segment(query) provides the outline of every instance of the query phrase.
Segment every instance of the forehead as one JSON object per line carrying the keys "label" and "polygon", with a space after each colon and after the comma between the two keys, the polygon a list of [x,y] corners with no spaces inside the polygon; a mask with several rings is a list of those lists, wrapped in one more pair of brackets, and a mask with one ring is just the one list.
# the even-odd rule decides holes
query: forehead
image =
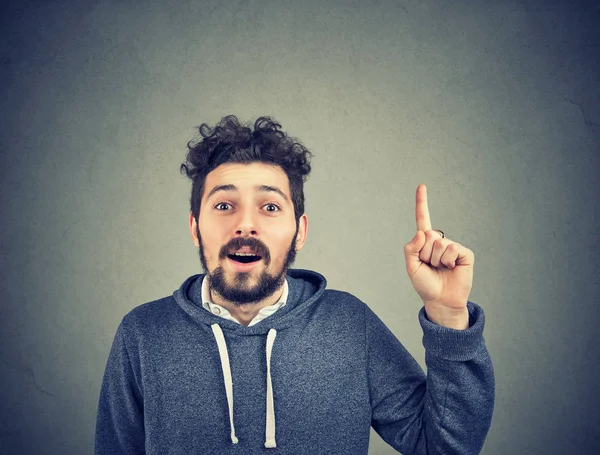
{"label": "forehead", "polygon": [[248,164],[240,163],[227,163],[219,166],[208,174],[205,181],[205,186],[204,197],[209,194],[212,189],[217,186],[230,184],[236,186],[241,193],[250,192],[254,192],[254,188],[259,185],[264,185],[276,187],[280,189],[290,198],[289,180],[286,174],[280,166],[257,162]]}

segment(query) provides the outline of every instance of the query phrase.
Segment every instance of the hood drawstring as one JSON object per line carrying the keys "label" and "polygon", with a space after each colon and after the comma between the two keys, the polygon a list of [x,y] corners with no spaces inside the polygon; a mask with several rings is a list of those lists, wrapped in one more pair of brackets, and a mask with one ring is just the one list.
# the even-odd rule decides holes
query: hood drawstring
{"label": "hood drawstring", "polygon": [[233,395],[232,378],[231,373],[228,353],[223,333],[219,325],[217,324],[212,324],[211,327],[216,340],[219,352],[223,373],[227,399],[228,403],[230,421],[231,435],[231,440],[233,444],[238,444],[238,439],[235,434],[235,430],[233,418]]}
{"label": "hood drawstring", "polygon": [[[267,336],[266,351],[267,373],[266,427],[265,444],[265,448],[276,448],[275,431],[275,420],[273,391],[271,375],[271,357],[272,349],[277,332],[275,329],[270,329]],[[235,434],[235,430],[233,418],[233,393],[232,378],[227,347],[222,330],[219,325],[215,323],[211,327],[217,343],[223,373],[229,412],[231,432],[231,442],[237,445],[238,439]]]}
{"label": "hood drawstring", "polygon": [[271,376],[271,367],[270,363],[273,344],[277,333],[275,329],[270,329],[267,336],[266,353],[267,377],[266,417],[266,433],[265,448],[276,448],[275,431],[275,420],[274,407],[273,390]]}

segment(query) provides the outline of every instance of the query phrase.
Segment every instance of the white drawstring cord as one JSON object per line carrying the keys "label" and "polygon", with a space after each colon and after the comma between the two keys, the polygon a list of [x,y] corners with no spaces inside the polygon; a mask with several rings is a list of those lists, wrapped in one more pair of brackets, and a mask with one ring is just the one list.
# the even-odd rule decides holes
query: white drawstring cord
{"label": "white drawstring cord", "polygon": [[224,378],[227,400],[228,402],[231,431],[231,440],[233,444],[238,444],[238,439],[235,434],[235,430],[233,418],[233,396],[232,377],[230,367],[228,352],[223,333],[219,325],[215,323],[211,325],[217,344],[219,352]]}
{"label": "white drawstring cord", "polygon": [[275,431],[275,419],[274,406],[273,391],[271,375],[271,357],[272,349],[277,332],[275,329],[270,329],[267,336],[266,352],[267,372],[267,389],[266,412],[266,433],[265,448],[276,448]]}
{"label": "white drawstring cord", "polygon": [[[266,351],[267,375],[266,425],[265,444],[265,448],[276,448],[275,432],[276,428],[275,423],[274,403],[271,373],[271,359],[272,349],[277,333],[276,329],[270,329],[267,336]],[[211,327],[217,343],[224,379],[229,411],[232,443],[237,444],[238,440],[235,434],[235,430],[233,418],[233,395],[232,378],[228,353],[224,336],[222,330],[219,325],[215,323]]]}

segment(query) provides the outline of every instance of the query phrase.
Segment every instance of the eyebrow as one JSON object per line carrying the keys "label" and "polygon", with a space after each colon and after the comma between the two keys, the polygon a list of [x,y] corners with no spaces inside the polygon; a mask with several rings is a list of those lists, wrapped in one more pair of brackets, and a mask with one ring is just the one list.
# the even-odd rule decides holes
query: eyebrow
{"label": "eyebrow", "polygon": [[[289,199],[287,195],[283,191],[276,187],[267,185],[256,185],[253,189],[257,192],[274,192],[281,196],[285,201],[289,203]],[[230,191],[237,192],[238,188],[233,184],[217,185],[209,192],[206,199],[208,200],[211,196],[220,191]]]}

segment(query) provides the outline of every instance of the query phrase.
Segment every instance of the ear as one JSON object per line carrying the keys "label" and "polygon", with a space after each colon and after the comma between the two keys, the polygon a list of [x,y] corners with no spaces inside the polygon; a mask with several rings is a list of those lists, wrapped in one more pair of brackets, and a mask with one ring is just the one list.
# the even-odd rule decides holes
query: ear
{"label": "ear", "polygon": [[299,219],[298,229],[298,233],[296,239],[296,251],[300,251],[306,241],[307,236],[308,232],[308,218],[306,214],[303,214]]}
{"label": "ear", "polygon": [[193,216],[192,212],[190,212],[189,218],[190,234],[194,243],[197,248],[200,246],[198,237],[197,232],[197,223]]}

